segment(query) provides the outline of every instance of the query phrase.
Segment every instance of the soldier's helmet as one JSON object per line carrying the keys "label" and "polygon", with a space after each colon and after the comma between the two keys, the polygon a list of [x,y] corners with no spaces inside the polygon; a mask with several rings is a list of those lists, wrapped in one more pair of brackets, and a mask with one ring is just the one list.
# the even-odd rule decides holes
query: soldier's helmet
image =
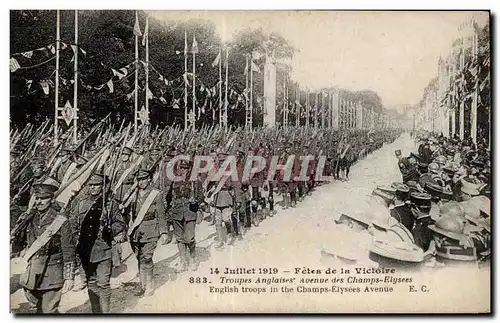
{"label": "soldier's helmet", "polygon": [[440,212],[441,216],[449,216],[453,217],[458,218],[463,221],[465,214],[464,210],[462,207],[459,203],[454,201],[451,201],[444,204],[440,207]]}
{"label": "soldier's helmet", "polygon": [[428,165],[428,170],[433,173],[439,173],[440,169],[439,165],[437,163],[433,162]]}
{"label": "soldier's helmet", "polygon": [[442,216],[436,221],[434,225],[429,225],[429,229],[436,233],[455,240],[463,240],[467,237],[464,233],[464,225],[458,218],[450,216]]}
{"label": "soldier's helmet", "polygon": [[441,155],[439,156],[437,156],[434,161],[436,163],[439,165],[445,166],[444,165],[446,164],[447,160],[445,156]]}

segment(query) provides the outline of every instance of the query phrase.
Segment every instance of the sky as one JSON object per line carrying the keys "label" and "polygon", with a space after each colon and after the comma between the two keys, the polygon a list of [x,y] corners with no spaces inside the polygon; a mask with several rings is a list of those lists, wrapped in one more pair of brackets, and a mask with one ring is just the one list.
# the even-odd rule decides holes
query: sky
{"label": "sky", "polygon": [[428,82],[437,75],[437,66],[440,55],[446,57],[449,53],[453,39],[459,34],[458,27],[461,23],[470,19],[473,15],[480,26],[484,26],[488,20],[488,14],[480,12],[455,11],[439,12],[424,11],[420,12],[396,11],[374,12],[328,11],[159,11],[149,11],[156,18],[168,20],[204,19],[213,21],[223,41],[231,39],[232,35],[240,29],[248,27],[257,28],[261,27],[268,32],[277,32],[283,35],[297,50],[291,63],[293,69],[292,76],[303,88],[308,87],[312,90],[330,86],[336,86],[352,90],[370,89],[378,92],[387,108],[400,108],[404,105],[413,105],[418,103]]}

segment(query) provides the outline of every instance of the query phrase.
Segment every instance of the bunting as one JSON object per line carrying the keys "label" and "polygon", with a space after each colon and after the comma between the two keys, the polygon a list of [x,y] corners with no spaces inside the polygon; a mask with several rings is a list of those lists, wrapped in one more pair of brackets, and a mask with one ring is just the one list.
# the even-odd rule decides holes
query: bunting
{"label": "bunting", "polygon": [[113,93],[114,92],[114,88],[113,83],[111,78],[106,84],[107,85],[109,89],[109,93]]}
{"label": "bunting", "polygon": [[10,71],[11,73],[16,71],[21,67],[18,62],[15,58],[10,58]]}
{"label": "bunting", "polygon": [[221,58],[221,52],[220,50],[217,56],[213,62],[212,64],[212,68],[217,67],[215,66],[219,66]]}
{"label": "bunting", "polygon": [[252,60],[251,64],[252,72],[259,72],[260,74],[260,69]]}

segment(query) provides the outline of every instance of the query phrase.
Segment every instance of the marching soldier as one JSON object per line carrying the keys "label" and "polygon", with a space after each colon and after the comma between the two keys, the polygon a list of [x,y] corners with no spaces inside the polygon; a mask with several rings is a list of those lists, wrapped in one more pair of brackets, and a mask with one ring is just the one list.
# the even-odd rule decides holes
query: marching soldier
{"label": "marching soldier", "polygon": [[75,245],[85,273],[87,282],[89,299],[93,313],[110,313],[110,283],[112,263],[111,255],[112,241],[119,243],[124,242],[124,236],[125,226],[117,205],[112,202],[106,202],[104,195],[106,193],[105,179],[104,175],[96,174],[91,176],[87,184],[89,188],[88,192],[77,197],[73,203],[70,213],[70,221],[72,228],[73,236],[76,240]]}
{"label": "marching soldier", "polygon": [[151,296],[154,292],[153,269],[154,265],[152,259],[158,240],[163,244],[168,240],[167,234],[168,230],[166,220],[164,199],[161,195],[160,191],[151,187],[152,174],[149,170],[140,169],[137,174],[138,188],[131,197],[131,214],[127,234],[133,250],[137,258],[139,267],[139,275],[141,283],[141,289],[136,292],[138,296],[142,295]]}
{"label": "marching soldier", "polygon": [[176,272],[179,273],[186,271],[189,267],[192,271],[196,271],[198,266],[196,254],[195,228],[198,218],[198,211],[203,199],[198,188],[198,182],[189,182],[189,171],[191,167],[189,162],[181,162],[179,166],[174,168],[177,176],[184,176],[184,181],[171,181],[170,189],[167,195],[168,211],[168,220],[172,222],[174,235],[176,240],[180,256],[180,262]]}
{"label": "marching soldier", "polygon": [[25,294],[31,306],[38,313],[58,313],[61,295],[72,289],[74,275],[75,249],[73,244],[70,224],[64,216],[58,213],[59,208],[52,200],[59,184],[53,179],[48,179],[35,187],[35,200],[34,209],[19,221],[16,232],[13,237],[19,244],[28,248],[23,258],[28,264],[26,270],[20,277],[20,285],[24,288]]}
{"label": "marching soldier", "polygon": [[[234,217],[233,212],[241,207],[241,192],[236,182],[231,181],[231,179],[223,176],[214,188],[212,193],[213,199],[214,212],[216,231],[218,239],[218,243],[215,247],[220,250],[227,241],[227,235],[230,234],[230,241],[226,244],[231,245],[234,241],[239,232],[237,232],[237,223],[236,225],[231,221]],[[218,157],[221,166],[227,156],[227,154],[221,153]]]}

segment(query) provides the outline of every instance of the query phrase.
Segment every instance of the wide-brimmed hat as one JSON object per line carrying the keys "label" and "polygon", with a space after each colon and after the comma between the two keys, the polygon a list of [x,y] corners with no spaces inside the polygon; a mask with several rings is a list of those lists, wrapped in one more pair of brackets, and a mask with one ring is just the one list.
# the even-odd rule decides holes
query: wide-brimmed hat
{"label": "wide-brimmed hat", "polygon": [[433,173],[437,173],[436,174],[440,172],[440,168],[439,164],[438,164],[434,162],[433,162],[428,165],[428,170]]}
{"label": "wide-brimmed hat", "polygon": [[465,217],[469,216],[470,217],[480,217],[480,210],[477,205],[469,200],[465,201],[463,201],[458,203],[462,209]]}
{"label": "wide-brimmed hat", "polygon": [[387,205],[392,202],[393,198],[394,200],[395,195],[379,189],[380,188],[377,188],[373,190],[372,193],[373,196],[377,196],[383,199],[384,200],[386,205]]}
{"label": "wide-brimmed hat", "polygon": [[434,160],[434,162],[441,165],[445,165],[447,161],[445,156],[441,155],[439,156],[437,156]]}
{"label": "wide-brimmed hat", "polygon": [[384,192],[394,195],[396,191],[396,189],[391,186],[387,185],[378,185],[377,188],[378,189]]}
{"label": "wide-brimmed hat", "polygon": [[468,202],[472,203],[483,213],[490,217],[490,212],[491,202],[489,198],[483,195],[478,195],[480,196],[475,196],[471,198]]}
{"label": "wide-brimmed hat", "polygon": [[356,221],[367,225],[371,225],[373,224],[371,219],[369,215],[361,210],[358,210],[354,212],[349,212],[349,214],[343,213],[340,216],[338,220],[335,220],[335,223],[339,224],[341,223],[341,219],[342,217],[346,217]]}
{"label": "wide-brimmed hat", "polygon": [[395,218],[390,215],[390,211],[386,207],[379,205],[375,205],[368,211],[371,215],[371,220],[374,226],[387,230],[389,229],[398,223],[398,222]]}
{"label": "wide-brimmed hat", "polygon": [[462,179],[461,182],[462,182],[461,191],[463,193],[465,193],[472,196],[476,196],[480,194],[479,189],[479,185]]}
{"label": "wide-brimmed hat", "polygon": [[429,229],[439,234],[452,239],[460,241],[465,240],[467,236],[464,233],[464,224],[458,218],[450,216],[443,216],[436,221],[435,224],[427,226]]}
{"label": "wide-brimmed hat", "polygon": [[424,261],[424,253],[421,248],[414,244],[376,239],[372,244],[370,248],[370,252],[387,258],[399,260],[399,261],[414,262],[418,263]]}
{"label": "wide-brimmed hat", "polygon": [[446,203],[445,203],[440,206],[440,213],[441,217],[446,216],[457,218],[461,220],[463,220],[465,215],[464,210],[460,204],[458,202],[454,201],[450,201]]}
{"label": "wide-brimmed hat", "polygon": [[385,199],[378,195],[367,195],[367,201],[369,205],[376,204],[387,207],[387,202]]}

